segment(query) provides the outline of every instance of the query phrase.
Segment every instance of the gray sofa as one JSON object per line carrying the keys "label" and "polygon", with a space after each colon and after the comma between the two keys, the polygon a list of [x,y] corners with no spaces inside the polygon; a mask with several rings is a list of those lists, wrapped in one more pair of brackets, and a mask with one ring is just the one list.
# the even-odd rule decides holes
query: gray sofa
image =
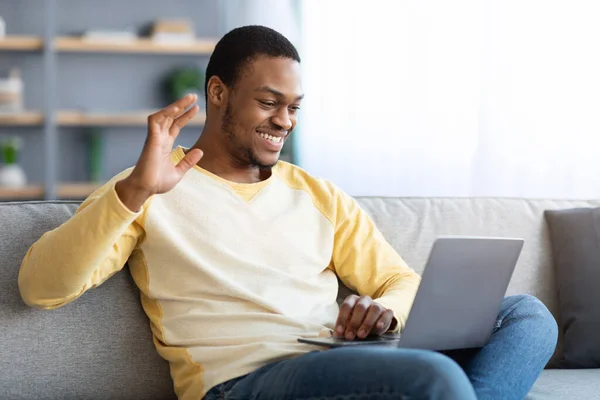
{"label": "gray sofa", "polygon": [[[29,246],[45,232],[58,226],[72,215],[78,206],[77,202],[24,202],[20,203],[0,203],[0,355],[3,367],[0,376],[0,399],[175,399],[167,364],[155,353],[148,322],[139,303],[139,295],[127,270],[121,271],[101,286],[89,292],[73,303],[54,311],[41,311],[29,308],[20,299],[17,283],[19,265]],[[422,271],[435,236],[455,234],[524,237],[526,243],[507,294],[528,293],[537,296],[555,313],[558,307],[548,230],[543,216],[543,210],[577,207],[600,206],[600,201],[571,201],[496,199],[358,198],[359,202],[371,215],[388,240],[418,272]],[[555,399],[600,399],[600,369],[578,370],[546,369],[527,398],[536,400]],[[560,345],[553,360],[560,357]]]}

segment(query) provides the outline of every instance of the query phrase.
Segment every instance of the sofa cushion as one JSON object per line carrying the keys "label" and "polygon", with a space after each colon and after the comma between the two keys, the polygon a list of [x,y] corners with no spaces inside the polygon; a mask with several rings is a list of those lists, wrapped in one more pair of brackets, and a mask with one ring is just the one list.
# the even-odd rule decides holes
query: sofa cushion
{"label": "sofa cushion", "polygon": [[175,399],[167,363],[159,357],[153,345],[148,321],[140,305],[139,294],[126,268],[98,288],[90,291],[73,303],[52,311],[43,311],[29,308],[22,302],[18,289],[17,280],[20,263],[29,247],[44,233],[60,225],[74,213],[79,204],[72,202],[32,202],[28,203],[0,203],[0,359],[7,361],[0,376],[0,399],[68,399],[75,398],[98,399]]}
{"label": "sofa cushion", "polygon": [[525,400],[563,400],[567,399],[588,400],[598,400],[600,391],[600,369],[568,370],[544,370]]}
{"label": "sofa cushion", "polygon": [[560,324],[564,332],[564,354],[559,366],[565,368],[600,368],[600,341],[597,337],[600,333],[600,296],[598,292],[598,285],[600,281],[600,208],[577,208],[573,209],[549,211],[546,214],[550,230],[557,278]]}

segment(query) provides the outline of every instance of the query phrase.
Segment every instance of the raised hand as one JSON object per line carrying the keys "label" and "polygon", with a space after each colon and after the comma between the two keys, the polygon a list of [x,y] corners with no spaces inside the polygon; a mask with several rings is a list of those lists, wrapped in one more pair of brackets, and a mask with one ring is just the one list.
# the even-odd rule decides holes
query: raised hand
{"label": "raised hand", "polygon": [[176,186],[188,170],[198,163],[203,154],[201,150],[195,149],[189,151],[183,159],[175,166],[171,160],[171,154],[175,140],[181,130],[197,113],[199,109],[196,104],[186,112],[185,110],[197,101],[197,96],[190,94],[152,115],[148,119],[148,131],[146,140],[140,156],[131,174],[123,180],[117,183],[116,190],[122,202],[133,211],[138,211],[147,199],[154,194],[166,193]]}

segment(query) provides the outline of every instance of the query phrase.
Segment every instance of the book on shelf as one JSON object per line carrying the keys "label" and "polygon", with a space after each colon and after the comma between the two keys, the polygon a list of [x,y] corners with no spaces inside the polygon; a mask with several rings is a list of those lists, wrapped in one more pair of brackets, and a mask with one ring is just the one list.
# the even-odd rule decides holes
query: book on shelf
{"label": "book on shelf", "polygon": [[151,35],[150,37],[153,42],[158,44],[173,45],[180,45],[193,44],[196,39],[193,27],[190,21],[182,20],[170,20],[158,19],[153,25]]}
{"label": "book on shelf", "polygon": [[89,42],[94,42],[116,44],[129,44],[133,43],[138,40],[138,36],[134,33],[129,31],[122,31],[100,30],[91,30],[85,32],[81,37],[82,40]]}

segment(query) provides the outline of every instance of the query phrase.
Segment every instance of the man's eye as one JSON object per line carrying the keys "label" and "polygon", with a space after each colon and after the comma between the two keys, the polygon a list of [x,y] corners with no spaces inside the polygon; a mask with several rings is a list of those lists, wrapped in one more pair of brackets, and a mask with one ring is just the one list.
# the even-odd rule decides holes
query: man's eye
{"label": "man's eye", "polygon": [[266,101],[260,101],[259,99],[259,102],[263,105],[270,107],[272,107],[276,104],[274,102]]}
{"label": "man's eye", "polygon": [[292,106],[290,107],[293,111],[297,111],[300,110],[301,107],[299,106]]}

